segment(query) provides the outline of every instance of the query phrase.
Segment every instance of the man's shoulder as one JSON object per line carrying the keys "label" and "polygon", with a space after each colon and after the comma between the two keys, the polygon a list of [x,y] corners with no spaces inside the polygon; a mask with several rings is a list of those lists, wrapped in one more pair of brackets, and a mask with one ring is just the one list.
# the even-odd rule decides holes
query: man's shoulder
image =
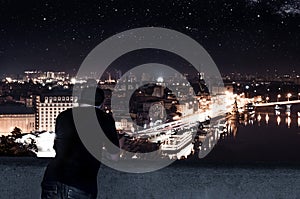
{"label": "man's shoulder", "polygon": [[72,109],[70,108],[68,109],[67,109],[61,112],[58,116],[58,118],[67,117],[72,116]]}
{"label": "man's shoulder", "polygon": [[107,122],[114,122],[113,116],[112,115],[107,113],[100,109],[93,107],[75,107],[68,109],[60,113],[57,118],[73,118],[73,114],[80,114],[83,118],[88,119],[89,117],[96,116],[98,119],[103,120]]}

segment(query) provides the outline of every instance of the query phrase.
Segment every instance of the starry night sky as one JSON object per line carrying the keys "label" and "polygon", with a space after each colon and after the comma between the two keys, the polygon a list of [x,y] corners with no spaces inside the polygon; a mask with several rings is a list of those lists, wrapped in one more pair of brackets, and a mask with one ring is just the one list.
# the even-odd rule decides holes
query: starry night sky
{"label": "starry night sky", "polygon": [[133,28],[148,26],[164,27],[176,30],[186,34],[198,41],[210,54],[222,73],[233,72],[246,72],[254,74],[264,72],[269,68],[271,70],[276,69],[280,72],[300,71],[300,0],[217,0],[213,1],[203,0],[146,1],[142,0],[80,1],[38,1],[0,0],[0,74],[9,73],[21,73],[25,70],[31,69],[50,70],[59,70],[74,73],[91,50],[102,41],[112,35]]}

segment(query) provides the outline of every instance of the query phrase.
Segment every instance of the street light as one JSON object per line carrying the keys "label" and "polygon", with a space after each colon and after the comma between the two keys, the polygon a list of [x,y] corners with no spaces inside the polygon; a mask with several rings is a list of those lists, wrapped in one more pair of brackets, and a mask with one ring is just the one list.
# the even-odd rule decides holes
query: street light
{"label": "street light", "polygon": [[298,93],[298,101],[300,97],[300,93]]}
{"label": "street light", "polygon": [[277,97],[277,103],[281,97],[281,94],[278,94]]}
{"label": "street light", "polygon": [[266,97],[266,102],[268,102],[270,98],[268,97]]}
{"label": "street light", "polygon": [[293,94],[289,93],[287,94],[288,102],[289,100],[292,95]]}

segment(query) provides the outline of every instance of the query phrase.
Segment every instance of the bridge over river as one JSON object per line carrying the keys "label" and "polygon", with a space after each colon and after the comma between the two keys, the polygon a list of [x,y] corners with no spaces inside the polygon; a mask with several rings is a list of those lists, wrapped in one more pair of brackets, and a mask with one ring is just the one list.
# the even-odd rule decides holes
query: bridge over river
{"label": "bridge over river", "polygon": [[286,101],[270,102],[257,104],[253,104],[253,106],[258,107],[272,106],[277,105],[284,105],[299,104],[300,102],[300,100],[288,100],[290,101]]}

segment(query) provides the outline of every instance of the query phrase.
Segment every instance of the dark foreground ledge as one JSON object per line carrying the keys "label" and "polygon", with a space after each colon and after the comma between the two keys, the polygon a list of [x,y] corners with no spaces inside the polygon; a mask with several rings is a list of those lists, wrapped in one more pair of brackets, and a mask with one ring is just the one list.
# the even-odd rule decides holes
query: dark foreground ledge
{"label": "dark foreground ledge", "polygon": [[[167,167],[173,168],[172,167],[188,167],[211,168],[247,168],[252,169],[250,168],[257,169],[261,168],[264,169],[274,169],[278,168],[287,169],[296,169],[300,171],[300,161],[254,161],[236,160],[238,161],[230,160],[225,160],[219,161],[213,160],[209,160],[194,158],[183,160],[177,160]],[[46,158],[24,157],[0,157],[0,165],[11,167],[19,167],[23,166],[30,167],[30,166],[35,167],[46,167],[49,162],[53,158]]]}
{"label": "dark foreground ledge", "polygon": [[[102,165],[98,176],[99,198],[298,198],[300,195],[300,167],[298,163],[276,162],[259,162],[253,163],[239,162],[203,162],[200,164],[193,161],[178,161],[161,170],[149,173],[136,174],[120,172]],[[1,177],[0,184],[0,188],[1,198],[19,198],[30,199],[39,198],[40,192],[40,182],[49,159],[0,157],[0,173]]]}

